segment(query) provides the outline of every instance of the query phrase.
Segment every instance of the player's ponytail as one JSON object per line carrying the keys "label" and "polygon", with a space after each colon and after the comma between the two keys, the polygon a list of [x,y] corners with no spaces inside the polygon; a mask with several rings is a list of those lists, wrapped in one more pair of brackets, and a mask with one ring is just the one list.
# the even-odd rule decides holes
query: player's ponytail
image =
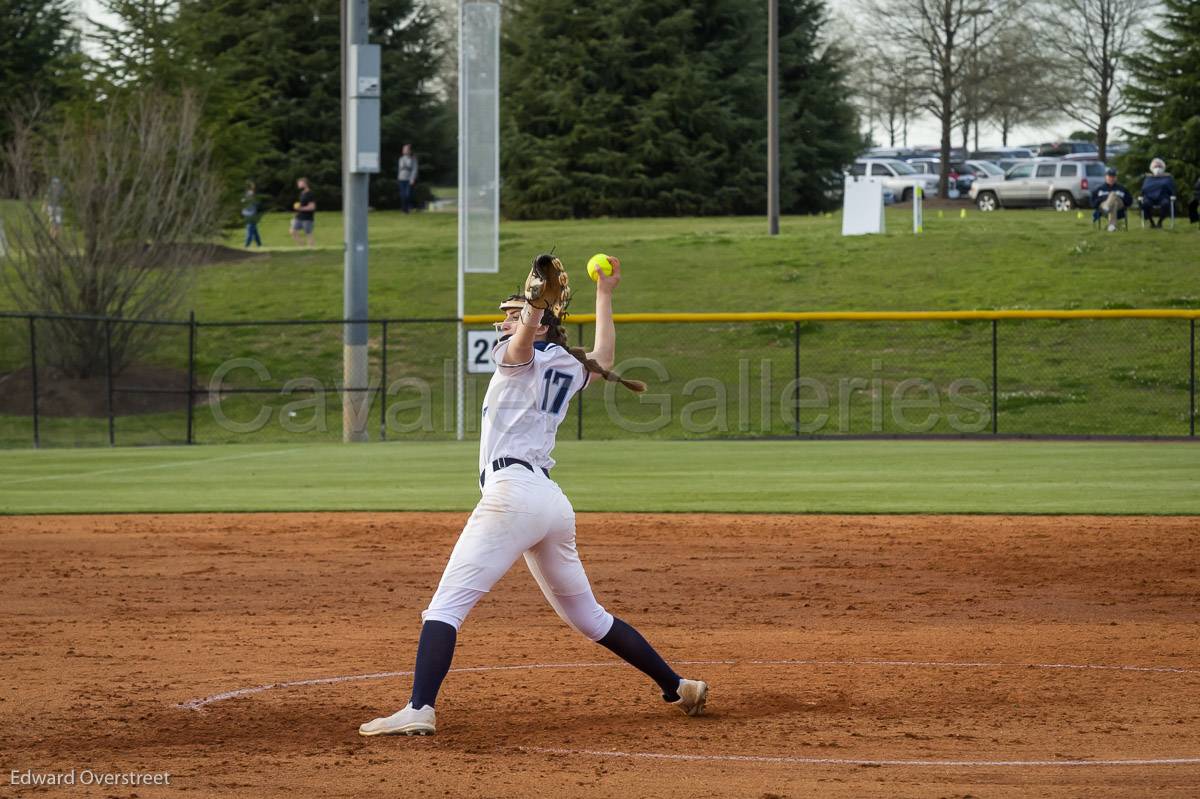
{"label": "player's ponytail", "polygon": [[588,357],[586,352],[583,348],[570,346],[560,321],[550,318],[544,318],[542,322],[548,325],[547,340],[563,348],[581,363],[588,372],[598,374],[605,380],[611,382],[617,382],[634,392],[641,393],[645,391],[647,387],[643,382],[624,378],[617,375],[605,368],[593,359]]}

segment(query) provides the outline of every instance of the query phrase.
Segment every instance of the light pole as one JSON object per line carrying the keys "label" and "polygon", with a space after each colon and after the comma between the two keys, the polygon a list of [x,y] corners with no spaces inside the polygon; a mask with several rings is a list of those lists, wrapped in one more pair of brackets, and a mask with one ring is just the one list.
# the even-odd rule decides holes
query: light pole
{"label": "light pole", "polygon": [[[379,172],[380,49],[378,45],[368,45],[369,0],[341,0],[342,46],[341,53],[342,138],[343,164],[342,168],[344,244],[343,319],[364,320],[368,315],[368,260],[367,217],[370,175]],[[367,441],[367,410],[370,405],[368,369],[368,326],[364,321],[343,324],[343,442]]]}
{"label": "light pole", "polygon": [[779,163],[778,60],[778,0],[768,0],[768,21],[769,25],[768,44],[768,206],[769,235],[779,235],[779,196],[780,186]]}

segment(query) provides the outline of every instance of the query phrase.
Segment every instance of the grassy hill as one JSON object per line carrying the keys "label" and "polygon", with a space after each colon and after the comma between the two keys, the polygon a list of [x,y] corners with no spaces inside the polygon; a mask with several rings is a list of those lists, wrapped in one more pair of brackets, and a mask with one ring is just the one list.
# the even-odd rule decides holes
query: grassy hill
{"label": "grassy hill", "polygon": [[[1089,218],[1046,211],[1003,211],[991,214],[928,211],[925,234],[913,237],[907,211],[891,209],[886,236],[842,238],[839,215],[783,219],[781,236],[769,238],[759,218],[609,219],[556,222],[507,222],[501,227],[501,274],[467,276],[467,312],[487,312],[522,281],[531,255],[555,247],[575,277],[574,311],[591,311],[594,294],[581,266],[597,250],[621,256],[626,272],[616,303],[620,311],[898,310],[1006,308],[1200,308],[1200,233],[1183,225],[1174,231],[1140,230],[1111,234],[1093,229]],[[999,426],[1001,433],[1187,434],[1189,324],[1175,321],[1003,323],[998,330]],[[922,323],[824,323],[800,328],[801,424],[805,433],[973,432],[992,429],[990,323]],[[776,436],[793,434],[795,335],[793,325],[638,325],[621,326],[617,358],[649,358],[626,368],[652,385],[650,398],[591,389],[583,400],[584,437]],[[288,215],[269,215],[259,226],[267,245],[259,258],[198,268],[191,305],[200,321],[340,317],[342,301],[341,218],[337,213],[318,213],[315,250],[295,249],[287,236]],[[454,316],[456,218],[451,214],[376,213],[371,215],[371,316],[429,318]],[[201,328],[197,343],[198,382],[206,386],[214,371],[236,358],[252,358],[271,374],[261,382],[248,367],[236,368],[226,380],[246,387],[277,386],[292,378],[310,377],[331,389],[340,377],[341,328],[339,326]],[[389,437],[444,438],[453,430],[453,324],[389,325],[388,381],[406,378],[393,395]],[[299,394],[225,398],[223,424],[208,405],[196,408],[199,441],[330,441],[340,437],[340,405],[332,395],[322,406]],[[118,443],[160,443],[183,438],[183,412],[119,418]],[[45,419],[42,432],[46,444],[98,444],[107,440],[103,419]],[[0,322],[0,373],[23,366],[26,341],[20,325]],[[27,417],[0,417],[0,446],[28,446],[31,433]],[[162,364],[185,364],[187,337],[181,329],[165,336],[153,359]],[[473,378],[465,407],[472,426],[482,394],[482,378]],[[255,432],[235,432],[262,410],[268,410],[267,423]],[[371,329],[373,370],[380,368],[381,327]],[[231,231],[225,243],[240,248],[241,231]],[[377,435],[380,406],[371,409]]]}

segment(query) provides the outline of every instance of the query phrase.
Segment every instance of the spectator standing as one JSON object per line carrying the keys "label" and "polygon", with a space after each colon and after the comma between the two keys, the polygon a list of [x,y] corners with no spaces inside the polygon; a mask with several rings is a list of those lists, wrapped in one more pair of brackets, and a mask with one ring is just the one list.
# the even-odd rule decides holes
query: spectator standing
{"label": "spectator standing", "polygon": [[297,180],[297,187],[300,192],[298,200],[293,206],[295,213],[290,230],[290,234],[293,240],[298,246],[301,242],[299,235],[302,231],[305,236],[306,246],[310,247],[314,246],[314,232],[316,203],[307,178],[302,177]]}
{"label": "spectator standing", "polygon": [[[1150,174],[1144,178],[1141,189],[1142,197],[1142,209],[1143,217],[1154,227],[1161,228],[1164,219],[1170,211],[1173,198],[1177,196],[1177,189],[1173,178],[1166,170],[1165,162],[1160,158],[1154,158],[1150,165]],[[1158,210],[1158,223],[1154,221],[1154,210]]]}
{"label": "spectator standing", "polygon": [[1128,190],[1117,182],[1117,170],[1111,167],[1106,170],[1105,182],[1096,188],[1091,195],[1091,205],[1095,210],[1093,219],[1099,219],[1102,213],[1108,216],[1108,231],[1113,233],[1117,228],[1117,221],[1126,215],[1126,209],[1132,205],[1133,199]]}
{"label": "spectator standing", "polygon": [[1192,199],[1189,203],[1189,219],[1191,223],[1195,223],[1200,222],[1200,178],[1198,178],[1193,188],[1193,195]]}
{"label": "spectator standing", "polygon": [[256,188],[254,182],[248,182],[246,191],[243,196],[243,201],[241,213],[246,225],[246,238],[244,246],[248,248],[253,241],[260,248],[262,244],[258,229],[258,223],[262,216],[259,199],[256,193]]}
{"label": "spectator standing", "polygon": [[401,206],[404,213],[409,213],[412,207],[412,191],[418,176],[418,160],[412,153],[411,144],[403,144],[402,153],[398,161],[398,183]]}

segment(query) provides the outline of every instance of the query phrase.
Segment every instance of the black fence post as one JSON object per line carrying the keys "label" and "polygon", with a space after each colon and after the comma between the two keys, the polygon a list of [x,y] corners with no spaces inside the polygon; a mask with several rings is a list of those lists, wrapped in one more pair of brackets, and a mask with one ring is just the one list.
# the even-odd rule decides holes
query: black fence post
{"label": "black fence post", "polygon": [[[795,399],[799,400],[799,394],[800,386],[799,382],[800,374],[800,321],[794,321],[794,361]],[[798,404],[794,406],[794,435],[798,438],[800,435],[800,420],[799,407]]]}
{"label": "black fence post", "polygon": [[33,439],[35,449],[40,447],[39,413],[38,400],[38,376],[36,334],[36,318],[30,315],[29,322],[30,356],[31,370]]}
{"label": "black fence post", "polygon": [[[577,393],[577,440],[583,440],[583,392],[582,390]],[[578,323],[578,341],[580,348],[584,347],[584,323]],[[590,374],[585,369],[584,380],[590,379]]]}
{"label": "black fence post", "polygon": [[108,437],[110,447],[115,446],[115,431],[113,373],[111,342],[111,319],[105,318],[104,325],[106,368],[105,382],[106,388],[106,409],[108,424]]}
{"label": "black fence post", "polygon": [[194,404],[195,392],[194,388],[195,378],[195,355],[197,328],[194,310],[189,311],[188,357],[187,414],[187,425],[186,442],[189,446],[194,443]]}
{"label": "black fence post", "polygon": [[388,322],[385,318],[382,322],[381,341],[381,374],[380,397],[380,440],[387,441],[386,407],[388,380],[388,363],[387,359],[388,335]]}
{"label": "black fence post", "polygon": [[1196,433],[1195,429],[1196,415],[1196,338],[1195,333],[1196,321],[1193,317],[1190,321],[1189,330],[1190,334],[1189,381],[1189,435],[1194,437]]}
{"label": "black fence post", "polygon": [[993,319],[991,324],[992,342],[992,434],[998,434],[998,416],[999,412],[998,397],[998,319]]}

